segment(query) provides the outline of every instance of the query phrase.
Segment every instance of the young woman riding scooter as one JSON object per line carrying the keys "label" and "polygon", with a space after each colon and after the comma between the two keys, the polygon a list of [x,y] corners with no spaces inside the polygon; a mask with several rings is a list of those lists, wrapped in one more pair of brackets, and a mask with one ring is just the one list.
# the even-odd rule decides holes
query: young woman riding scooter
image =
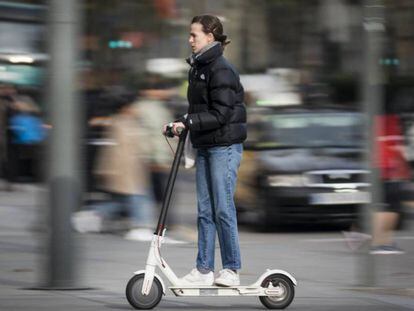
{"label": "young woman riding scooter", "polygon": [[[188,61],[190,65],[188,97],[189,107],[187,115],[176,122],[165,125],[163,131],[165,136],[170,137],[178,136],[179,140],[164,195],[163,203],[155,232],[151,242],[144,270],[135,271],[126,288],[126,296],[129,303],[136,309],[150,309],[155,307],[166,293],[166,287],[161,277],[156,272],[157,267],[171,284],[168,288],[178,297],[188,297],[249,296],[258,297],[262,304],[269,309],[284,309],[294,300],[296,279],[284,270],[268,269],[251,285],[240,285],[239,272],[241,265],[236,213],[233,197],[236,185],[237,173],[242,155],[242,143],[246,138],[246,112],[243,102],[243,88],[240,83],[238,74],[222,55],[228,38],[223,34],[223,26],[216,16],[204,15],[194,17],[191,24],[189,41],[193,52]],[[196,165],[196,180],[198,211],[198,253],[195,268],[182,278],[178,278],[161,254],[161,248],[165,237],[167,216],[174,185],[188,135],[197,152]],[[214,277],[214,257],[216,231],[219,239],[223,269]]]}
{"label": "young woman riding scooter", "polygon": [[[239,79],[239,75],[232,65],[224,58],[223,53],[226,45],[230,43],[223,33],[223,25],[216,16],[208,15],[200,15],[193,18],[191,23],[189,41],[193,53],[187,60],[190,66],[188,96],[189,106],[187,115],[172,124],[173,132],[177,135],[177,128],[187,128],[190,134],[191,142],[197,153],[196,162],[196,181],[198,212],[198,252],[195,269],[180,279],[189,285],[204,285],[235,286],[240,284],[239,273],[241,262],[234,195],[238,170],[242,156],[242,143],[246,138],[246,110],[243,102],[244,92]],[[215,240],[216,232],[219,240],[223,269],[214,277]]]}

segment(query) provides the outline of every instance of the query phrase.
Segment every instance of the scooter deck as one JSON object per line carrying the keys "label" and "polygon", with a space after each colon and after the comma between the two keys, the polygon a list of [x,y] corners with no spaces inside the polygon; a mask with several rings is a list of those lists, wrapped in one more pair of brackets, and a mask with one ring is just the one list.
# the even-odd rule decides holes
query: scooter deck
{"label": "scooter deck", "polygon": [[241,285],[237,286],[196,286],[171,286],[167,288],[172,289],[240,289],[238,288],[248,289],[259,288],[256,286],[250,286],[244,285]]}
{"label": "scooter deck", "polygon": [[228,287],[214,286],[200,286],[196,287],[192,286],[172,286],[168,288],[177,296],[277,296],[283,294],[283,289],[277,288],[266,288],[255,286],[244,286],[239,286]]}

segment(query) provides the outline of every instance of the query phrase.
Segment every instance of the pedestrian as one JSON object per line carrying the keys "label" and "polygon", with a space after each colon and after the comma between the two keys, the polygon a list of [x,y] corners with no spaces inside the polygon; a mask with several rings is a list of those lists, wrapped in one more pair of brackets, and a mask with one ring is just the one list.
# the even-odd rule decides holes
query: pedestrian
{"label": "pedestrian", "polygon": [[405,157],[403,149],[404,143],[403,135],[399,116],[394,113],[387,113],[376,118],[377,130],[377,136],[376,140],[378,148],[378,166],[380,170],[383,197],[381,206],[379,211],[375,212],[374,216],[371,254],[401,254],[405,252],[397,246],[393,238],[393,234],[397,227],[403,210],[404,201],[408,198],[408,189],[407,185],[411,179],[410,167]]}
{"label": "pedestrian", "polygon": [[[192,145],[197,150],[196,167],[196,182],[198,213],[198,253],[196,261],[196,268],[181,279],[186,283],[192,285],[208,285],[231,286],[240,285],[239,271],[241,263],[236,212],[234,201],[234,195],[238,170],[242,155],[242,144],[246,137],[246,112],[244,104],[244,92],[237,72],[234,68],[223,56],[224,48],[229,42],[223,32],[223,26],[221,22],[216,16],[208,15],[200,15],[193,18],[191,23],[189,42],[193,53],[187,61],[191,67],[189,73],[189,84],[187,96],[189,103],[188,114],[172,124],[174,133],[178,135],[177,128],[184,127],[188,128]],[[219,239],[222,265],[223,268],[214,279],[215,240],[216,231]]]}
{"label": "pedestrian", "polygon": [[42,181],[42,153],[43,143],[46,138],[46,129],[42,119],[40,109],[29,96],[19,95],[15,95],[11,104],[11,108],[8,123],[10,138],[10,142],[8,150],[8,158],[9,182],[17,182],[23,177],[29,178],[29,180],[37,182]]}
{"label": "pedestrian", "polygon": [[10,130],[9,121],[12,115],[12,105],[14,101],[14,97],[17,93],[16,89],[12,86],[4,84],[1,84],[0,87],[0,174],[5,180],[5,190],[11,191],[13,189],[12,185],[13,175],[13,171],[10,164],[10,152],[12,141],[11,128]]}
{"label": "pedestrian", "polygon": [[[152,80],[148,77],[148,81],[140,90],[138,99],[133,103],[133,108],[140,125],[146,129],[147,135],[147,141],[150,141],[152,146],[150,155],[151,177],[154,198],[157,204],[161,206],[168,178],[170,166],[172,162],[171,151],[165,140],[160,133],[160,129],[165,123],[174,118],[167,106],[168,99],[176,92],[159,81],[154,79]],[[171,224],[171,216],[168,223]]]}
{"label": "pedestrian", "polygon": [[403,250],[397,246],[394,240],[394,231],[398,228],[405,203],[412,200],[413,195],[410,185],[411,177],[410,166],[406,158],[404,148],[404,140],[400,117],[386,105],[386,109],[385,113],[376,117],[375,122],[376,166],[379,171],[379,183],[378,200],[380,203],[374,213],[372,222],[373,226],[372,234],[362,233],[356,222],[351,225],[350,231],[343,231],[345,242],[351,250],[357,250],[369,241],[371,246],[370,254],[404,254]]}
{"label": "pedestrian", "polygon": [[97,176],[98,188],[109,195],[109,200],[92,205],[89,210],[79,212],[74,215],[73,220],[75,229],[80,232],[103,231],[103,221],[113,221],[117,215],[127,212],[130,222],[130,230],[125,234],[125,239],[145,241],[151,240],[153,235],[153,203],[150,186],[149,151],[151,147],[144,128],[140,126],[132,107],[133,100],[130,96],[122,94],[109,94],[107,100],[113,101],[118,110],[113,116],[106,137],[111,144],[101,147],[96,160],[94,172]]}

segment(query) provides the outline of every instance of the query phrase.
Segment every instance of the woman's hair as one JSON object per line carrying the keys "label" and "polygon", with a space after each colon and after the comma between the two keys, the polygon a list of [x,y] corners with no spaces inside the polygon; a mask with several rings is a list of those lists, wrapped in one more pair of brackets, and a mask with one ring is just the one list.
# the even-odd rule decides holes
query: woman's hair
{"label": "woman's hair", "polygon": [[204,33],[209,34],[207,33],[212,33],[214,37],[215,40],[221,43],[223,47],[230,43],[230,40],[227,40],[227,36],[223,34],[223,26],[221,22],[218,17],[211,15],[199,15],[192,18],[191,24],[196,23],[198,23],[202,25],[202,29]]}

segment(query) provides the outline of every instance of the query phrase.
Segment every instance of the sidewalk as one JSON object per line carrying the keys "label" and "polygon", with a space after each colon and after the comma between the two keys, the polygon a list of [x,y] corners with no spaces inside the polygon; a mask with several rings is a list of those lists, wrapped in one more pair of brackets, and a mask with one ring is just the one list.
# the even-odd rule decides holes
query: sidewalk
{"label": "sidewalk", "polygon": [[[143,269],[148,249],[148,243],[128,241],[117,235],[103,234],[76,234],[76,244],[75,255],[78,265],[78,286],[92,288],[88,290],[44,291],[28,289],[41,285],[45,255],[44,242],[45,236],[43,232],[36,229],[42,205],[39,200],[39,189],[28,187],[17,192],[0,192],[0,310],[132,310],[125,298],[124,290],[128,280],[136,270]],[[413,273],[414,251],[412,223],[409,229],[399,233],[399,243],[408,253],[400,256],[383,256],[377,261],[379,286],[375,288],[356,287],[358,258],[347,249],[340,233],[325,232],[319,233],[284,233],[262,234],[243,230],[240,235],[242,252],[244,257],[244,267],[241,274],[242,282],[248,284],[254,281],[265,268],[277,267],[289,271],[298,279],[299,284],[294,302],[287,310],[414,310],[414,277]],[[156,310],[253,310],[264,309],[256,297],[231,298],[215,298],[211,297],[189,298],[176,298],[169,291]],[[192,237],[188,239],[189,243],[178,245],[166,245],[161,252],[178,275],[184,275],[193,265],[196,246]]]}

